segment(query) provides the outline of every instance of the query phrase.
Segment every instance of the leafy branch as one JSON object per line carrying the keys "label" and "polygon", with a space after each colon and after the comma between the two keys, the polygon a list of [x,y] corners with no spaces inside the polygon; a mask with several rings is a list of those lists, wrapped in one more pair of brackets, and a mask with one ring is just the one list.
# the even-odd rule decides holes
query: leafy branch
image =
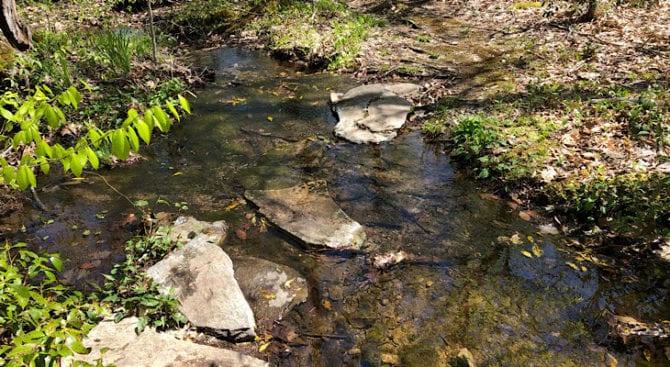
{"label": "leafy branch", "polygon": [[38,186],[34,170],[39,167],[41,173],[48,174],[53,163],[60,162],[65,173],[71,172],[74,176],[81,176],[83,169],[88,165],[93,169],[98,169],[100,164],[97,152],[107,146],[111,147],[112,154],[123,161],[128,157],[131,151],[138,152],[141,141],[148,145],[155,128],[162,133],[169,131],[173,124],[173,120],[180,121],[180,114],[175,103],[184,111],[190,114],[190,104],[181,94],[175,102],[166,99],[163,106],[154,105],[142,111],[132,108],[128,110],[126,118],[118,128],[103,130],[91,124],[85,124],[88,131],[73,144],[67,147],[55,142],[54,134],[68,124],[63,109],[77,110],[81,100],[81,93],[73,86],[56,96],[47,85],[37,87],[34,94],[22,100],[16,92],[6,92],[0,99],[0,114],[2,121],[0,128],[0,183],[23,190]]}

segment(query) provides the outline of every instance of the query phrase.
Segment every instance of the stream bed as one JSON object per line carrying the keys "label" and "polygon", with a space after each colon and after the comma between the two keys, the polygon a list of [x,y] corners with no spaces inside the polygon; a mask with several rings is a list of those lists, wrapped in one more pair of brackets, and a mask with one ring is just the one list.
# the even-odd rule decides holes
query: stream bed
{"label": "stream bed", "polygon": [[[336,120],[328,104],[329,91],[343,92],[357,84],[351,79],[326,73],[308,74],[298,73],[255,51],[225,48],[200,55],[200,61],[216,72],[216,80],[191,99],[193,114],[184,118],[171,135],[144,149],[142,159],[135,165],[87,174],[82,182],[54,178],[42,184],[41,200],[49,211],[28,210],[3,221],[25,229],[18,238],[64,257],[67,281],[82,287],[96,281],[123,257],[123,246],[129,235],[122,222],[134,210],[132,201],[145,200],[153,211],[182,212],[202,220],[226,220],[232,228],[223,249],[232,256],[251,255],[296,268],[307,281],[310,297],[269,330],[258,330],[259,335],[272,332],[276,340],[261,356],[280,366],[445,366],[458,351],[467,347],[479,366],[616,366],[670,366],[661,350],[652,350],[650,362],[644,356],[645,345],[624,348],[610,337],[605,315],[610,312],[656,322],[667,318],[670,304],[667,299],[668,269],[661,263],[618,262],[616,267],[604,265],[610,260],[602,256],[574,252],[566,245],[571,241],[523,219],[503,201],[480,191],[475,182],[455,171],[444,151],[424,143],[418,130],[406,129],[393,142],[376,145],[356,145],[335,138],[331,133]],[[252,206],[241,201],[245,190],[282,188],[312,182],[325,183],[331,196],[348,215],[366,228],[367,240],[362,251],[326,251],[306,247],[262,219]],[[379,271],[369,265],[369,255],[402,250],[422,259]]]}

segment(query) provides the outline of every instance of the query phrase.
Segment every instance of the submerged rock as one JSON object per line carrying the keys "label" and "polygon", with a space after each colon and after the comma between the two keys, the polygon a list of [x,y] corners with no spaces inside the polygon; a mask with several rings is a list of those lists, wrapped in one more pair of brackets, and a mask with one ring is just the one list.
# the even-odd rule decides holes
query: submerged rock
{"label": "submerged rock", "polygon": [[187,243],[183,248],[171,254],[147,270],[147,274],[157,283],[164,287],[165,291],[172,290],[173,294],[181,303],[180,310],[194,326],[210,332],[219,337],[236,342],[252,340],[256,335],[254,331],[255,323],[253,313],[235,279],[232,261],[224,251],[214,243],[219,242],[219,238],[212,238],[207,234],[200,234]]}
{"label": "submerged rock", "polygon": [[408,83],[399,83],[395,84],[375,84],[359,86],[344,93],[331,93],[330,100],[339,119],[334,131],[336,135],[355,143],[378,143],[391,140],[397,135],[397,130],[401,128],[405,121],[407,116],[411,109],[411,104],[404,97],[416,92],[420,89],[419,85]]}
{"label": "submerged rock", "polygon": [[179,216],[174,222],[172,226],[168,229],[162,229],[157,232],[156,237],[169,236],[170,241],[185,244],[190,240],[201,234],[205,234],[208,241],[218,246],[223,243],[227,234],[228,227],[225,221],[208,222],[198,220],[193,217],[187,216]]}
{"label": "submerged rock", "polygon": [[306,280],[294,269],[265,260],[251,257],[235,257],[233,261],[235,265],[236,274],[240,287],[248,300],[256,318],[257,323],[262,330],[269,330],[275,321],[282,319],[285,314],[307,299],[308,291]]}
{"label": "submerged rock", "polygon": [[337,206],[323,185],[313,183],[279,190],[249,190],[245,192],[245,197],[259,207],[259,211],[280,228],[307,244],[327,247],[335,249],[359,249],[366,238],[363,227],[357,222],[353,220]]}
{"label": "submerged rock", "polygon": [[[205,367],[211,366],[228,367],[251,367],[270,366],[267,362],[233,351],[204,345],[200,345],[192,342],[178,339],[177,332],[169,332],[159,333],[152,328],[147,328],[138,336],[134,331],[138,320],[135,316],[121,320],[118,324],[108,320],[103,321],[92,330],[84,341],[84,345],[92,351],[86,355],[77,355],[69,359],[83,361],[96,365],[97,360],[101,358],[104,365],[128,366],[182,366]],[[67,362],[63,365],[72,365]]]}

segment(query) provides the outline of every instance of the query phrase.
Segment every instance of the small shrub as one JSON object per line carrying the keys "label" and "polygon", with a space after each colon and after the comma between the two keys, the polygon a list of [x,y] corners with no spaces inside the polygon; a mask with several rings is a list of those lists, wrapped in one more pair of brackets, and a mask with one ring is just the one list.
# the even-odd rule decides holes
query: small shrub
{"label": "small shrub", "polygon": [[139,318],[136,333],[141,333],[148,324],[160,330],[183,325],[187,320],[178,310],[179,302],[170,295],[161,293],[157,285],[146,276],[144,270],[162,258],[177,245],[169,241],[169,236],[159,238],[139,239],[128,242],[126,248],[126,261],[116,264],[109,274],[104,276],[106,280],[104,286],[92,298],[104,302],[109,302],[116,311],[114,320],[119,321],[125,317],[134,315]]}
{"label": "small shrub", "polygon": [[496,120],[479,116],[467,116],[461,118],[459,123],[451,130],[451,134],[453,141],[453,147],[452,154],[466,160],[477,158],[492,150],[505,144],[505,141],[493,127],[499,124]]}
{"label": "small shrub", "polygon": [[60,258],[54,254],[40,254],[27,250],[25,243],[13,244],[6,243],[0,258],[0,365],[19,366],[60,366],[60,358],[88,352],[82,343],[82,339],[95,324],[98,318],[98,310],[96,306],[83,303],[83,295],[57,282],[56,273],[63,270]]}

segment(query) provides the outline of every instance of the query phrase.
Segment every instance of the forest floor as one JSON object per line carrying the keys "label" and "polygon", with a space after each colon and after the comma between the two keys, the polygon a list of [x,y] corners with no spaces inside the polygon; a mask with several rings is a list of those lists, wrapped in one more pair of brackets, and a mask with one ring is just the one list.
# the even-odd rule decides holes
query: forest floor
{"label": "forest floor", "polygon": [[[468,162],[480,176],[501,179],[495,186],[513,200],[523,218],[539,213],[554,220],[569,234],[600,234],[584,241],[599,245],[614,240],[632,243],[641,240],[658,242],[657,236],[669,238],[670,214],[668,203],[670,163],[670,93],[669,89],[670,55],[670,3],[615,5],[602,1],[597,20],[578,22],[582,10],[573,4],[557,2],[479,1],[455,1],[387,2],[358,0],[351,5],[364,13],[385,14],[391,24],[376,29],[363,45],[359,63],[351,74],[365,82],[398,78],[417,78],[424,83],[425,95],[415,103],[429,112],[416,120],[419,125],[436,118],[441,125],[435,140],[451,140],[449,133],[465,115],[485,115],[494,119],[486,127],[496,130],[506,140]],[[458,142],[452,142],[451,150],[459,150]],[[518,165],[512,169],[500,165]]]}

